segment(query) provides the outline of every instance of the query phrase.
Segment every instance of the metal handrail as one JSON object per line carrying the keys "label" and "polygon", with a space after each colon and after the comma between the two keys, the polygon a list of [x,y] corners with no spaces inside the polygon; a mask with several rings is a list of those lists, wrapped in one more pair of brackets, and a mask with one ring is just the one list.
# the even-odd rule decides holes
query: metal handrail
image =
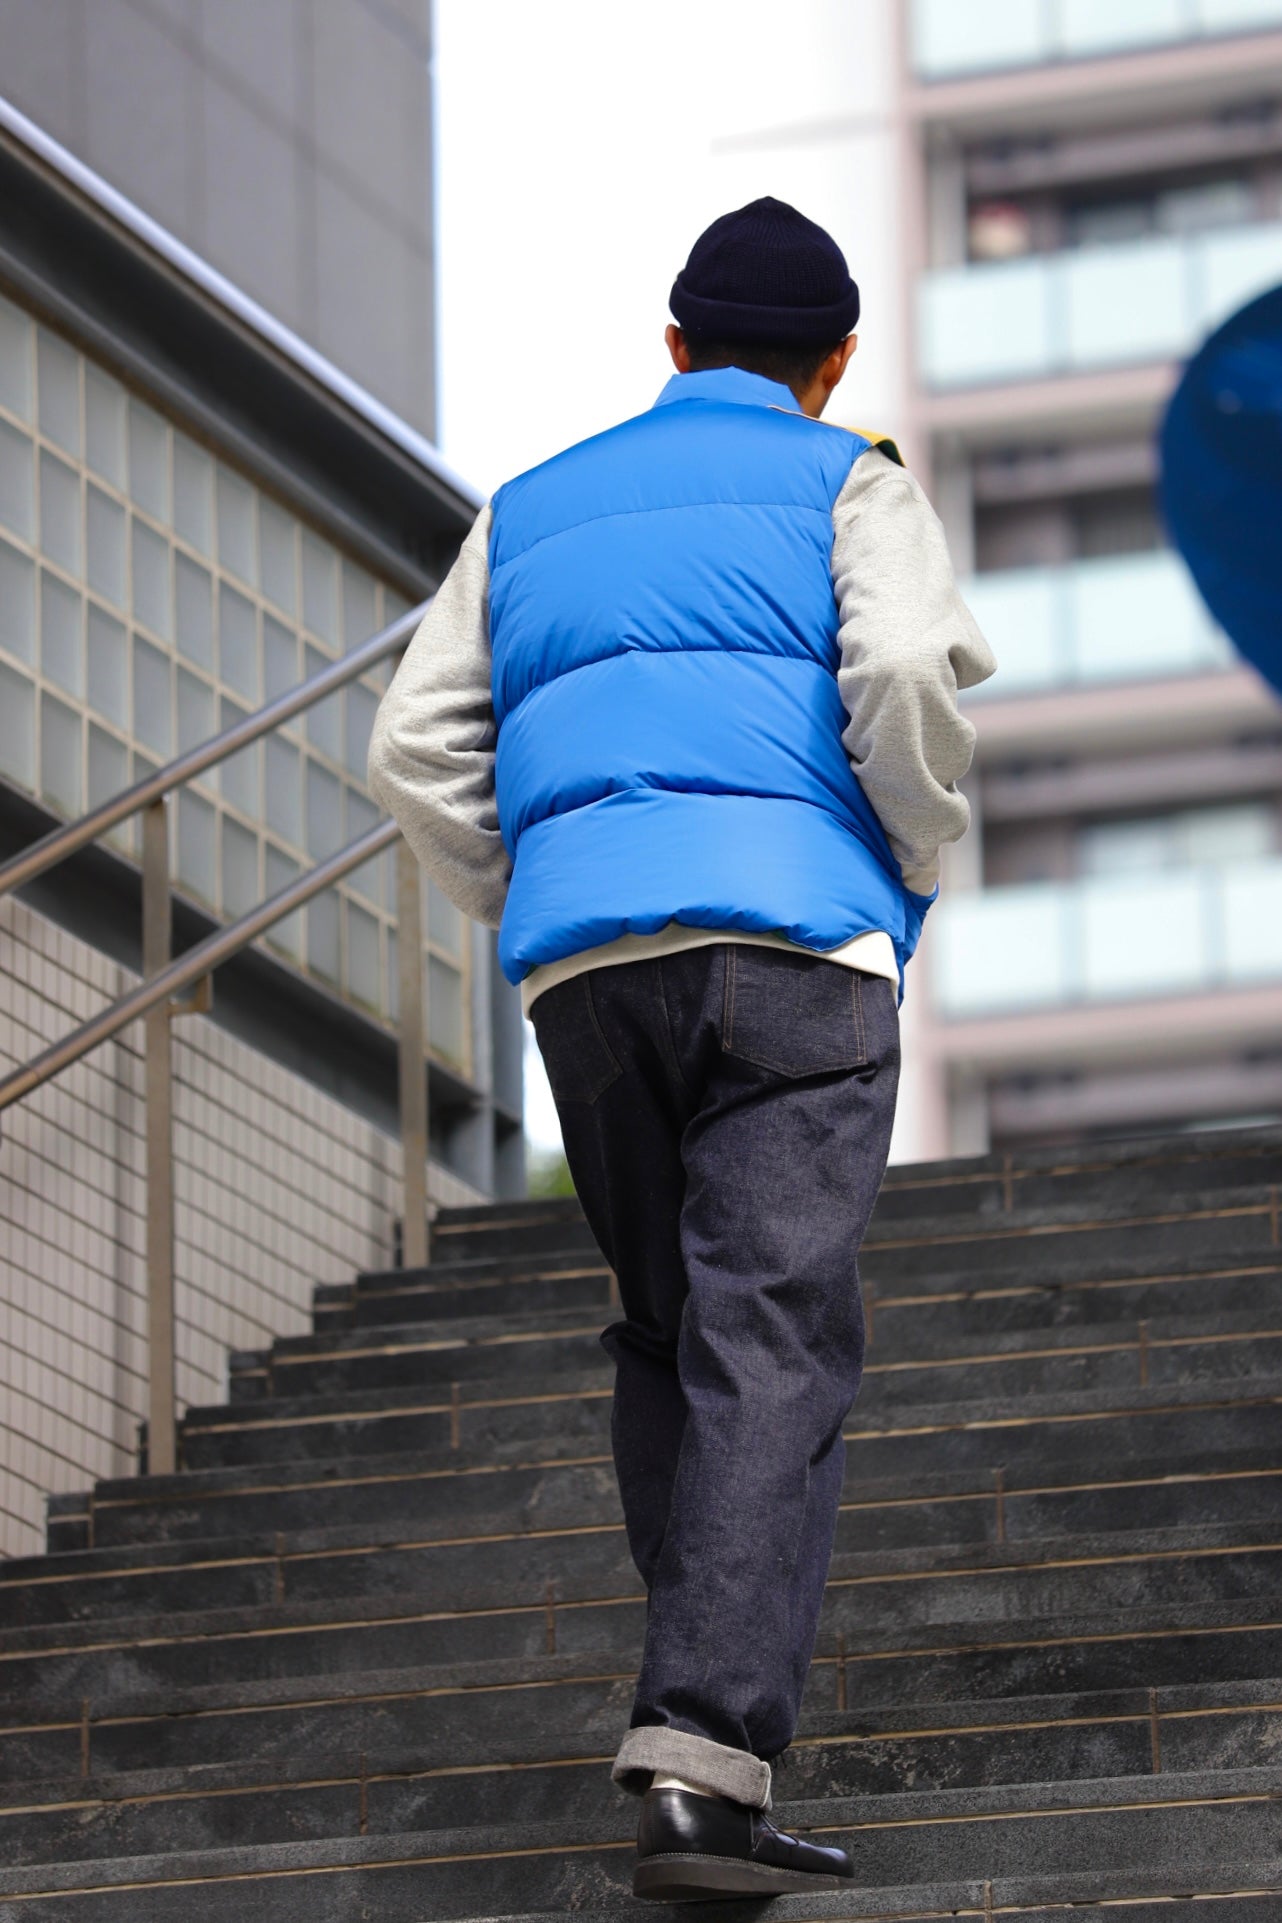
{"label": "metal handrail", "polygon": [[404,646],[431,602],[426,602],[398,618],[354,650],[208,740],[186,752],[76,820],[51,831],[0,867],[0,896],[22,886],[109,831],[125,819],[188,782],[343,687]]}
{"label": "metal handrail", "polygon": [[0,1079],[0,1112],[17,1102],[140,1017],[203,979],[296,909],[392,844],[400,833],[395,822],[387,817],[344,848],[311,868],[235,922],[223,926],[45,1050],[21,1068]]}
{"label": "metal handrail", "polygon": [[[142,982],[0,1081],[0,1113],[139,1018],[145,1020],[148,1330],[148,1463],[152,1473],[171,1473],[176,1466],[176,1406],[174,1368],[174,1216],[171,1016],[208,1008],[212,972],[289,914],[391,845],[397,843],[399,1089],[404,1191],[402,1258],[406,1266],[423,1266],[428,1258],[427,1187],[428,1122],[420,877],[416,858],[388,818],[174,960],[170,953],[172,909],[169,869],[169,794],[344,686],[405,645],[428,607],[427,602],[399,617],[352,652],[76,820],[49,833],[0,868],[0,896],[35,879],[136,812],[142,811]],[[174,998],[193,986],[199,991],[191,1002]]]}

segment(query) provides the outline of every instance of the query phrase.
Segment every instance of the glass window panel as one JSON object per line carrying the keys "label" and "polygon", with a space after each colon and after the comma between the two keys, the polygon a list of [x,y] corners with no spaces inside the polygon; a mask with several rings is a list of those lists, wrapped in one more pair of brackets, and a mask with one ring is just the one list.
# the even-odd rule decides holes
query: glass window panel
{"label": "glass window panel", "polygon": [[292,516],[265,497],[259,497],[259,537],[261,564],[261,584],[264,595],[278,606],[292,614],[296,607],[296,542],[297,524]]}
{"label": "glass window panel", "polygon": [[0,541],[0,647],[16,658],[32,664],[35,657],[35,569],[31,560],[5,542]]}
{"label": "glass window panel", "polygon": [[179,668],[177,677],[178,745],[180,752],[185,752],[211,738],[216,732],[214,691],[208,684],[184,668]]}
{"label": "glass window panel", "polygon": [[273,734],[265,741],[265,784],[266,820],[270,829],[295,847],[303,846],[301,758],[299,748]]}
{"label": "glass window panel", "polygon": [[32,684],[14,668],[0,661],[0,769],[6,778],[28,790],[35,790],[35,754],[34,690]]}
{"label": "glass window panel", "polygon": [[[222,794],[229,803],[254,819],[261,818],[260,757],[261,742],[253,742],[220,765],[219,781]],[[219,732],[227,730],[250,711],[223,696],[220,703]]]}
{"label": "glass window panel", "polygon": [[91,483],[87,485],[86,510],[87,581],[91,589],[122,609],[126,603],[126,520],[123,507]]}
{"label": "glass window panel", "polygon": [[1080,563],[1064,573],[1070,602],[1076,678],[1089,681],[1188,672],[1208,664],[1214,629],[1183,566],[1171,553],[1160,552],[1110,557]]}
{"label": "glass window panel", "polygon": [[[337,691],[308,710],[306,716],[306,734],[310,743],[337,762],[342,759],[343,707],[343,691]],[[326,665],[328,658],[309,644],[304,645],[304,675],[308,680]]]}
{"label": "glass window panel", "polygon": [[168,757],[173,753],[172,702],[172,665],[170,657],[139,637],[135,637],[133,647],[133,732],[136,739],[159,756]]}
{"label": "glass window panel", "polygon": [[384,1008],[388,1018],[394,1023],[399,1020],[399,992],[397,935],[395,927],[388,927],[386,944]]}
{"label": "glass window panel", "polygon": [[1188,294],[1187,248],[1182,242],[1155,237],[1126,244],[1095,248],[1061,257],[1068,363],[1078,367],[1142,360],[1178,353],[1187,345],[1193,320]]}
{"label": "glass window panel", "polygon": [[80,359],[76,351],[59,337],[42,327],[37,330],[38,419],[42,434],[70,454],[79,456],[81,448],[79,381]]}
{"label": "glass window panel", "polygon": [[185,658],[212,672],[214,655],[213,644],[212,583],[208,572],[179,552],[175,557],[178,650]]}
{"label": "glass window panel", "polygon": [[167,523],[171,520],[167,424],[155,411],[136,398],[131,397],[128,410],[129,490],[131,499],[156,519]]}
{"label": "glass window panel", "polygon": [[[1002,666],[993,694],[1000,696],[1059,685],[1069,676],[1071,665],[1064,593],[1059,571],[1045,568],[1019,568],[973,576],[961,584],[965,600]],[[967,692],[965,700],[984,698],[984,687]]]}
{"label": "glass window panel", "polygon": [[269,615],[263,614],[263,663],[265,698],[273,699],[297,686],[300,679],[298,665],[299,651],[297,634]]}
{"label": "glass window panel", "polygon": [[1175,846],[1172,817],[1089,824],[1081,828],[1078,839],[1078,863],[1082,875],[1095,877],[1150,873],[1174,866]]}
{"label": "glass window panel", "polygon": [[1133,876],[1092,880],[1074,892],[1082,949],[1085,991],[1092,997],[1154,995],[1197,986],[1206,977],[1209,924],[1202,874],[1196,871],[1144,878]]}
{"label": "glass window panel", "polygon": [[1247,301],[1275,286],[1282,277],[1282,224],[1275,220],[1205,237],[1190,245],[1201,269],[1197,275],[1199,294],[1196,327],[1201,334],[1209,331]]}
{"label": "glass window panel", "polygon": [[218,531],[218,557],[221,564],[244,581],[252,584],[255,579],[254,556],[254,491],[248,482],[219,463],[216,486]]}
{"label": "glass window panel", "polygon": [[379,924],[376,919],[350,901],[346,904],[347,922],[347,991],[350,996],[377,1013],[381,1003],[380,989]]}
{"label": "glass window panel", "polygon": [[314,899],[307,907],[307,958],[309,967],[319,975],[335,984],[340,981],[340,936],[339,899],[332,889]]}
{"label": "glass window panel", "polygon": [[338,850],[342,841],[342,807],[341,784],[336,777],[310,759],[307,762],[305,779],[306,799],[306,850],[316,860]]}
{"label": "glass window panel", "polygon": [[87,805],[91,809],[112,798],[128,785],[129,773],[128,751],[124,743],[100,728],[90,725],[88,751],[88,790]]}
{"label": "glass window panel", "polygon": [[463,1006],[462,981],[458,972],[435,956],[429,956],[427,963],[429,1006],[429,1044],[445,1056],[460,1065],[464,1059]]}
{"label": "glass window panel", "polygon": [[938,905],[946,910],[934,932],[937,993],[945,1013],[961,1015],[992,1008],[1007,1009],[1051,1004],[1065,999],[1071,982],[1067,930],[1076,909],[1072,891],[1052,885],[1038,884],[956,896]]}
{"label": "glass window panel", "polygon": [[118,382],[91,363],[85,363],[86,459],[89,469],[123,491],[126,478],[125,445],[125,392]]}
{"label": "glass window panel", "polygon": [[333,549],[315,535],[304,529],[302,536],[303,611],[305,625],[318,638],[337,648],[337,558]]}
{"label": "glass window panel", "polygon": [[369,744],[375,715],[379,702],[378,694],[356,683],[345,692],[345,764],[349,772],[363,783],[367,769]]}
{"label": "glass window panel", "polygon": [[372,636],[377,630],[376,583],[369,573],[345,558],[342,564],[342,587],[344,632],[343,643],[345,651],[349,651]]}
{"label": "glass window panel", "polygon": [[56,808],[69,817],[83,813],[82,770],[82,728],[80,715],[46,692],[41,697],[41,793]]}
{"label": "glass window panel", "polygon": [[256,704],[259,700],[259,686],[256,609],[253,603],[223,582],[219,591],[219,659],[221,678],[229,686]]}
{"label": "glass window panel", "polygon": [[1012,379],[1045,371],[1053,361],[1053,306],[1048,262],[1032,259],[942,270],[926,276],[921,284],[920,309],[923,372],[930,386],[947,387],[1003,378]]}
{"label": "glass window panel", "polygon": [[1059,0],[1059,51],[1073,58],[1182,37],[1186,26],[1184,0],[1128,0],[1120,7],[1116,0]]}
{"label": "glass window panel", "polygon": [[28,316],[7,300],[0,296],[0,406],[27,422],[31,417],[32,395],[31,364],[32,328]]}
{"label": "glass window panel", "polygon": [[82,597],[54,576],[42,570],[40,585],[41,665],[44,676],[69,693],[80,698],[85,693],[85,680],[82,641]]}
{"label": "glass window panel", "polygon": [[132,593],[134,618],[163,638],[169,639],[172,633],[170,563],[171,552],[169,542],[138,519],[131,517]]}
{"label": "glass window panel", "polygon": [[382,857],[376,857],[349,874],[346,884],[350,890],[374,906],[379,907],[385,905],[385,891],[384,887],[385,867]]}
{"label": "glass window panel", "polygon": [[[300,873],[300,863],[267,842],[265,849],[265,892],[267,896],[276,895]],[[265,937],[269,944],[296,961],[301,960],[302,940],[302,911],[295,911],[273,927]]]}
{"label": "glass window panel", "polygon": [[1235,981],[1282,978],[1282,860],[1237,864],[1220,876],[1225,968],[1230,980]]}
{"label": "glass window panel", "polygon": [[393,588],[385,585],[383,591],[383,617],[384,625],[389,625],[398,617],[408,612],[412,604],[406,597]]}
{"label": "glass window panel", "polygon": [[32,440],[0,419],[0,523],[28,541],[34,540],[35,520],[34,461]]}
{"label": "glass window panel", "polygon": [[427,933],[428,939],[461,961],[463,957],[466,925],[463,915],[434,882],[428,880],[425,887]]}
{"label": "glass window panel", "polygon": [[123,729],[129,726],[129,713],[126,635],[124,626],[91,603],[87,612],[87,679],[89,704],[95,712],[114,722]]}
{"label": "glass window panel", "polygon": [[1197,12],[1204,30],[1211,33],[1225,33],[1253,27],[1282,24],[1282,0],[1196,0]]}
{"label": "glass window panel", "polygon": [[222,855],[222,912],[227,919],[234,920],[256,906],[260,898],[258,879],[258,837],[251,831],[224,814],[221,821]]}
{"label": "glass window panel", "polygon": [[983,6],[960,6],[957,0],[914,0],[912,15],[913,58],[917,73],[927,77],[1005,67],[1038,61],[1050,52],[1046,34],[1046,14],[1041,0],[984,0]]}
{"label": "glass window panel", "polygon": [[1216,806],[1186,811],[1176,817],[1175,840],[1177,857],[1183,864],[1221,867],[1267,859],[1275,849],[1277,810],[1271,803],[1249,803],[1233,806]]}
{"label": "glass window panel", "polygon": [[79,577],[81,570],[81,516],[79,472],[47,450],[40,450],[40,546],[44,555],[67,572]]}
{"label": "glass window panel", "polygon": [[[345,804],[346,812],[344,842],[349,843],[376,825],[381,815],[375,804],[365,795],[348,786],[345,790]],[[382,888],[383,869],[380,857],[376,857],[351,874],[347,879],[347,887],[375,905],[381,905],[383,897]]]}
{"label": "glass window panel", "polygon": [[189,789],[180,790],[178,801],[178,836],[177,879],[182,888],[211,907],[217,905],[216,850],[217,813],[213,805]]}
{"label": "glass window panel", "polygon": [[181,538],[204,555],[213,558],[213,510],[214,488],[212,459],[203,449],[176,429],[173,434],[173,514],[175,530]]}

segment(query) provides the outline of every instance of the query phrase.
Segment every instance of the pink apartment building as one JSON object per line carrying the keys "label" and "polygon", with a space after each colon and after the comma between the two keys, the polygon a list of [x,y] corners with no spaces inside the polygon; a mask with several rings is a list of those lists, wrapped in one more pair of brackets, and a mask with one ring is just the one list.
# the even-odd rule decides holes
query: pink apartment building
{"label": "pink apartment building", "polygon": [[965,590],[1002,664],[995,682],[965,699],[980,735],[969,785],[975,828],[954,850],[921,952],[929,989],[912,1012],[919,1087],[914,1154],[956,1153],[1157,1128],[1282,1116],[1282,706],[1211,624],[1162,532],[1154,433],[1184,357],[1221,318],[1282,277],[1282,0],[920,0],[907,8],[897,121],[903,179],[905,300],[914,339],[904,439],[942,514]]}

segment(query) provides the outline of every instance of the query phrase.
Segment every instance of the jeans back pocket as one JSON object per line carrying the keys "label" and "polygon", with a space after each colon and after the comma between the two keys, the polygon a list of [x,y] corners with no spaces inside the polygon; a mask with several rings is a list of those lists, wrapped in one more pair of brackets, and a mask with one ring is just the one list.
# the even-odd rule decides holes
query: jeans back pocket
{"label": "jeans back pocket", "polygon": [[870,1061],[860,972],[817,955],[793,954],[758,944],[727,944],[721,1045],[726,1054],[789,1077],[865,1066]]}
{"label": "jeans back pocket", "polygon": [[531,1005],[530,1016],[555,1101],[594,1101],[623,1071],[603,1033],[592,997],[589,970],[585,970],[543,991]]}

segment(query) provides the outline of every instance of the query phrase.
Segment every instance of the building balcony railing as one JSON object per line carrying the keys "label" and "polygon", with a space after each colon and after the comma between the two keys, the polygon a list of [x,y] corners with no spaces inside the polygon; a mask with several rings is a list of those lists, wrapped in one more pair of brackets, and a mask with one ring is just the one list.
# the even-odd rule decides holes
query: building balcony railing
{"label": "building balcony railing", "polygon": [[1246,301],[1282,281],[1282,221],[1267,221],[1179,237],[1155,236],[1129,242],[938,270],[925,276],[920,287],[920,373],[925,386],[935,389],[1000,384],[1184,357],[1211,329]]}
{"label": "building balcony railing", "polygon": [[946,1019],[1020,1013],[1089,1002],[1160,997],[1282,980],[1282,857],[1150,874],[1132,874],[992,889],[941,899],[928,922],[935,1006]]}
{"label": "building balcony railing", "polygon": [[991,680],[964,695],[966,704],[1113,682],[1180,676],[1231,667],[1238,660],[1229,641],[1210,619],[1180,561],[1168,550],[1076,561],[1059,566],[1010,569],[975,576],[963,583],[964,597],[995,654],[1000,670]]}
{"label": "building balcony railing", "polygon": [[986,0],[979,6],[961,6],[957,0],[914,0],[912,15],[913,68],[922,79],[935,80],[1069,60],[1101,57],[1220,35],[1265,30],[1282,25],[1282,0],[1131,0],[1120,6],[1113,0]]}

